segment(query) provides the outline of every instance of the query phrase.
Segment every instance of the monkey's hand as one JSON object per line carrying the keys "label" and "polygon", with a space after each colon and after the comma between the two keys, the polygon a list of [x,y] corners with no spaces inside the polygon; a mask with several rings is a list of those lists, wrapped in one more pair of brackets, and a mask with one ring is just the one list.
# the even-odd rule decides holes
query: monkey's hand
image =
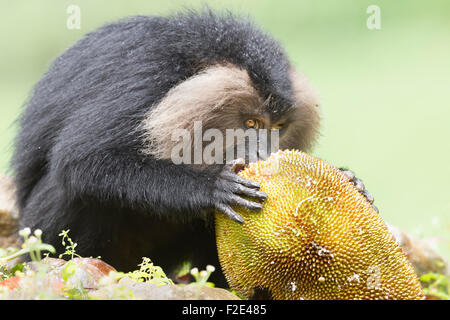
{"label": "monkey's hand", "polygon": [[224,166],[223,170],[220,173],[215,185],[215,190],[213,191],[214,205],[215,209],[223,213],[233,220],[239,223],[243,223],[244,221],[242,217],[233,210],[231,206],[235,205],[243,207],[253,211],[260,211],[262,208],[262,204],[258,202],[254,202],[243,198],[244,197],[251,197],[262,201],[267,198],[267,194],[261,191],[259,191],[260,185],[253,181],[245,179],[236,174],[236,173],[244,167],[243,160],[238,158],[233,164]]}
{"label": "monkey's hand", "polygon": [[349,181],[353,183],[357,189],[367,200],[372,206],[376,212],[379,212],[378,208],[373,204],[374,200],[374,198],[365,188],[365,186],[361,179],[359,179],[355,176],[354,172],[345,168],[339,168],[349,180]]}

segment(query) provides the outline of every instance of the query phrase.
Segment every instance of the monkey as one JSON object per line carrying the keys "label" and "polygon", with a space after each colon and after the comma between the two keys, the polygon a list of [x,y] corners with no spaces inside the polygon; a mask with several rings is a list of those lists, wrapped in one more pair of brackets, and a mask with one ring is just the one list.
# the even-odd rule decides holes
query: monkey
{"label": "monkey", "polygon": [[[76,252],[83,256],[98,256],[121,271],[133,271],[143,256],[148,257],[172,276],[182,262],[188,260],[195,266],[202,267],[209,264],[219,267],[214,234],[214,212],[219,212],[242,224],[242,219],[232,208],[236,206],[259,212],[267,196],[256,183],[239,177],[230,163],[204,165],[174,164],[170,156],[173,149],[172,133],[179,128],[192,132],[194,121],[201,121],[204,129],[213,128],[223,132],[227,129],[267,128],[279,132],[279,149],[295,149],[310,151],[319,133],[320,107],[318,95],[309,82],[292,64],[280,43],[250,20],[231,13],[205,9],[201,11],[187,10],[167,16],[133,16],[103,26],[87,34],[53,61],[49,69],[34,87],[20,119],[12,161],[21,228],[42,229],[44,242],[52,244],[59,252],[63,251],[59,231],[70,229],[70,237],[77,243]],[[219,271],[211,278],[220,286],[226,286],[226,281]]]}

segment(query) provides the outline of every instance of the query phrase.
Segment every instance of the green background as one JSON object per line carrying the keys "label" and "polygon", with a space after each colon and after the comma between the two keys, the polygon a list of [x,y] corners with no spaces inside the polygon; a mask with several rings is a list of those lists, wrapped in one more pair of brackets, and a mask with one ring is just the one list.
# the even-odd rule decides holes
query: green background
{"label": "green background", "polygon": [[[253,0],[239,1],[129,1],[59,0],[48,1],[0,0],[0,172],[7,172],[15,129],[14,121],[24,104],[32,86],[46,70],[50,62],[84,34],[108,22],[133,14],[166,14],[183,7],[198,7],[203,3],[220,8],[227,8],[250,15],[257,23],[270,32],[283,44],[297,68],[308,76],[321,95],[323,110],[322,135],[313,153],[337,166],[348,166],[364,181],[368,190],[372,193],[384,219],[406,231],[427,239],[443,253],[450,258],[450,142],[450,1],[417,1],[413,0],[383,1],[338,1],[334,0],[274,1]],[[75,3],[81,7],[81,30],[66,29],[67,6]],[[381,9],[381,30],[369,30],[366,25],[368,5],[377,4]]]}

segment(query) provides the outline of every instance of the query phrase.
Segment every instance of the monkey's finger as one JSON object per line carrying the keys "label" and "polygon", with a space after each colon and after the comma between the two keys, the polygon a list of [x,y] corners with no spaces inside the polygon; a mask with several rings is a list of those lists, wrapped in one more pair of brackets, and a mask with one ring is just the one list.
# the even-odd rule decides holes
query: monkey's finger
{"label": "monkey's finger", "polygon": [[379,212],[378,208],[374,205],[373,206],[374,201],[374,197],[365,189],[365,186],[363,182],[355,176],[354,172],[345,168],[340,168],[341,172],[349,179],[349,181],[353,183],[353,184],[356,188],[366,199],[372,206],[377,213],[379,213]]}
{"label": "monkey's finger", "polygon": [[238,175],[236,179],[235,177],[235,181],[247,187],[258,189],[260,188],[260,184],[254,181],[243,178],[239,176]]}
{"label": "monkey's finger", "polygon": [[353,171],[345,169],[346,168],[340,168],[341,172],[351,181],[353,181],[355,178],[355,173],[354,175]]}
{"label": "monkey's finger", "polygon": [[371,204],[373,204],[374,200],[374,197],[366,190],[365,189],[362,193]]}
{"label": "monkey's finger", "polygon": [[228,175],[225,174],[225,177],[230,180],[234,182],[238,183],[250,188],[254,188],[258,189],[260,188],[260,184],[254,181],[243,178],[235,174],[232,174],[232,173]]}
{"label": "monkey's finger", "polygon": [[355,178],[353,181],[353,183],[359,192],[363,193],[365,189],[365,186],[361,179]]}
{"label": "monkey's finger", "polygon": [[362,194],[365,190],[365,187],[363,182],[355,176],[354,172],[350,170],[342,169],[341,167],[341,172],[354,184],[358,191],[360,191]]}
{"label": "monkey's finger", "polygon": [[237,222],[241,224],[244,222],[244,219],[238,214],[233,210],[232,210],[230,206],[221,203],[216,205],[216,209],[224,214],[229,218],[232,220]]}
{"label": "monkey's finger", "polygon": [[264,192],[249,188],[239,184],[234,192],[238,194],[254,198],[262,200],[266,200],[267,198],[267,194]]}
{"label": "monkey's finger", "polygon": [[263,208],[262,204],[255,202],[250,201],[242,198],[242,197],[235,195],[233,197],[232,195],[232,200],[233,204],[237,205],[250,210],[255,211],[259,211]]}

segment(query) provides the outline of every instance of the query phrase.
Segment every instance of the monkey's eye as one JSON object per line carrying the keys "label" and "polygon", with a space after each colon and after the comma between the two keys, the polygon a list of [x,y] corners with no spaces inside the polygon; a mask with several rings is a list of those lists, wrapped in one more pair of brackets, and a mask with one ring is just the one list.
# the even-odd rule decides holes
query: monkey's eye
{"label": "monkey's eye", "polygon": [[284,126],[286,124],[282,123],[277,123],[279,124],[275,124],[272,128],[274,130],[281,130]]}
{"label": "monkey's eye", "polygon": [[245,126],[248,128],[258,129],[260,126],[259,121],[255,119],[247,119],[245,122]]}

